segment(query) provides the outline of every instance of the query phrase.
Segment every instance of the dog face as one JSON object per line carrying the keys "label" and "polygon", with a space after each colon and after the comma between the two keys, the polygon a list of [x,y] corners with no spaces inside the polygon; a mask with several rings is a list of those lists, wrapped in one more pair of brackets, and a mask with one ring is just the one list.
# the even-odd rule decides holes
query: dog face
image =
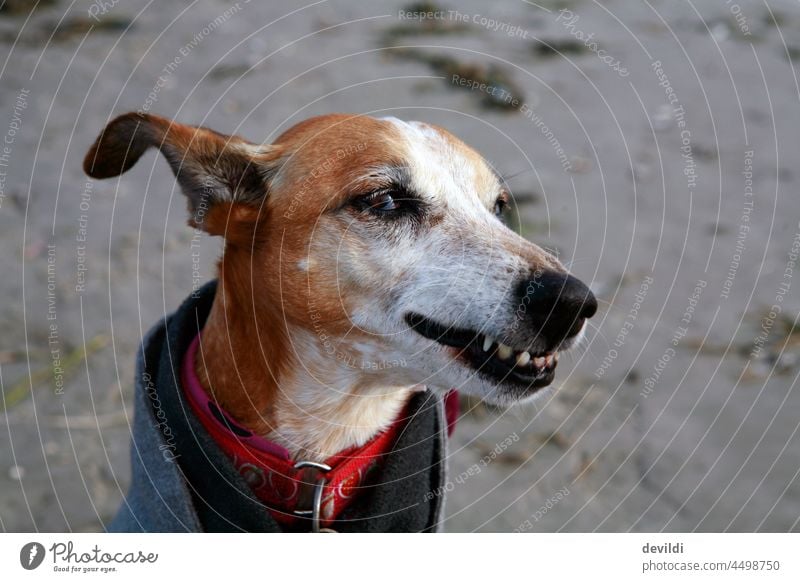
{"label": "dog face", "polygon": [[364,389],[419,384],[446,389],[455,388],[501,405],[525,399],[553,380],[559,352],[574,344],[597,303],[587,287],[568,274],[556,258],[509,230],[502,222],[502,211],[509,201],[500,180],[480,155],[443,129],[421,123],[343,115],[322,116],[298,124],[265,147],[203,129],[179,125],[157,117],[129,114],[110,123],[85,159],[86,172],[97,177],[116,175],[129,168],[150,145],[161,148],[189,199],[192,223],[227,239],[225,262],[238,267],[257,317],[270,312],[278,327],[268,331],[282,336],[280,359],[323,376],[335,365],[337,374],[358,376]]}

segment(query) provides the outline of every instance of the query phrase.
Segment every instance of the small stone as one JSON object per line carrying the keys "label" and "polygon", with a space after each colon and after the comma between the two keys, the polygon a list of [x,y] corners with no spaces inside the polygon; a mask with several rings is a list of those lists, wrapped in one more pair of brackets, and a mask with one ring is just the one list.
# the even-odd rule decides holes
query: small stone
{"label": "small stone", "polygon": [[637,183],[646,183],[650,181],[653,176],[653,170],[652,166],[646,163],[640,162],[634,162],[632,170],[632,176]]}
{"label": "small stone", "polygon": [[25,470],[23,466],[14,465],[9,468],[8,474],[10,479],[16,481],[21,481],[25,474]]}
{"label": "small stone", "polygon": [[731,30],[727,23],[723,22],[717,22],[710,27],[710,32],[712,36],[716,41],[720,42],[728,39],[731,34]]}
{"label": "small stone", "polygon": [[573,156],[570,160],[571,165],[570,172],[577,174],[586,174],[591,170],[593,166],[592,161],[588,158],[581,156]]}
{"label": "small stone", "polygon": [[673,124],[673,115],[672,108],[668,105],[662,103],[651,116],[651,121],[653,128],[656,132],[662,132],[671,128]]}

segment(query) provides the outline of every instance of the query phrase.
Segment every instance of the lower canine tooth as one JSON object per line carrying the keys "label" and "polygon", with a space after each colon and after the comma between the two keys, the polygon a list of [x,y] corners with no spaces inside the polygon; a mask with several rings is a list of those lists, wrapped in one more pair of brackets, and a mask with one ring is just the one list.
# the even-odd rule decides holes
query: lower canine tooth
{"label": "lower canine tooth", "polygon": [[553,363],[553,356],[554,355],[550,354],[545,357],[546,364],[548,367],[552,365]]}
{"label": "lower canine tooth", "polygon": [[546,359],[543,357],[537,357],[533,359],[534,364],[537,368],[541,368],[545,365]]}
{"label": "lower canine tooth", "polygon": [[508,359],[512,355],[513,351],[510,347],[504,344],[500,343],[498,349],[498,356],[502,359]]}
{"label": "lower canine tooth", "polygon": [[522,352],[517,356],[516,361],[517,365],[521,366],[525,366],[526,365],[530,362],[531,358],[530,354],[527,352]]}
{"label": "lower canine tooth", "polygon": [[491,337],[487,336],[485,336],[482,348],[484,352],[488,351],[494,342],[494,341]]}

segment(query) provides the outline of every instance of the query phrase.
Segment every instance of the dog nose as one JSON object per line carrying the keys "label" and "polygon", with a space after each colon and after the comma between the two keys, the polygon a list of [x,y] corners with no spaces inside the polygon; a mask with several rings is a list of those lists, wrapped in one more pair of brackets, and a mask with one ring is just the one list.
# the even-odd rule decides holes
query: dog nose
{"label": "dog nose", "polygon": [[577,335],[583,327],[586,319],[591,317],[597,312],[597,300],[591,291],[583,282],[569,274],[550,271],[542,273],[536,273],[532,278],[522,281],[518,287],[520,305],[525,305],[529,320],[538,331],[549,343],[554,344]]}

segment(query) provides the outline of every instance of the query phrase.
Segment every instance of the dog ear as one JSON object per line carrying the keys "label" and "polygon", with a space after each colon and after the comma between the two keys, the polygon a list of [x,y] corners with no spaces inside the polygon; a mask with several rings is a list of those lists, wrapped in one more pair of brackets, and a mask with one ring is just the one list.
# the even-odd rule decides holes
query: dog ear
{"label": "dog ear", "polygon": [[89,176],[102,179],[117,176],[130,169],[150,147],[156,147],[164,154],[189,202],[190,223],[213,234],[222,234],[215,225],[219,220],[205,221],[206,214],[215,210],[225,208],[229,220],[234,209],[236,214],[252,216],[251,210],[258,207],[266,194],[269,180],[279,168],[283,152],[280,146],[252,144],[236,136],[223,135],[207,128],[184,125],[155,115],[132,112],[117,117],[107,125],[86,154],[83,165],[84,170]]}

